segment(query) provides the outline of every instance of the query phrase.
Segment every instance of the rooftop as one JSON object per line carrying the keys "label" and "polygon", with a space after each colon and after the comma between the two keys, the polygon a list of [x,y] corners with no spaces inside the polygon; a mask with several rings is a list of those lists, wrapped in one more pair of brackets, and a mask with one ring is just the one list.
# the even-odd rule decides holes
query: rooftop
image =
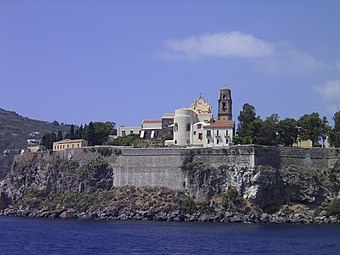
{"label": "rooftop", "polygon": [[152,124],[155,123],[153,124],[162,123],[162,121],[160,120],[143,120],[143,122],[141,123],[146,124]]}
{"label": "rooftop", "polygon": [[76,143],[81,142],[86,140],[82,139],[77,139],[73,140],[69,139],[65,139],[60,141],[55,142],[53,142],[57,144],[68,143]]}
{"label": "rooftop", "polygon": [[211,125],[204,126],[204,128],[233,128],[235,124],[236,123],[232,120],[215,120],[215,121],[210,124]]}

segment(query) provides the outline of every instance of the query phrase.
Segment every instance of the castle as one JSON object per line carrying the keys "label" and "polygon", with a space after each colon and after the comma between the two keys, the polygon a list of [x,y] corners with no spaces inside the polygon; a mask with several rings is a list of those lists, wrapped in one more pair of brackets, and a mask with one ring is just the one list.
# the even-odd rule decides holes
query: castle
{"label": "castle", "polygon": [[164,139],[168,137],[174,137],[170,140],[165,140],[165,145],[170,146],[179,146],[218,147],[229,146],[232,142],[235,127],[235,123],[232,119],[232,105],[231,90],[225,87],[220,90],[218,102],[218,110],[217,119],[214,118],[211,111],[212,107],[206,99],[200,96],[195,100],[191,107],[187,108],[183,108],[176,110],[174,114],[164,114],[161,120],[144,120],[141,125],[141,127],[125,127],[123,126],[118,129],[118,136],[124,136],[130,134],[138,134],[140,138],[151,139]]}

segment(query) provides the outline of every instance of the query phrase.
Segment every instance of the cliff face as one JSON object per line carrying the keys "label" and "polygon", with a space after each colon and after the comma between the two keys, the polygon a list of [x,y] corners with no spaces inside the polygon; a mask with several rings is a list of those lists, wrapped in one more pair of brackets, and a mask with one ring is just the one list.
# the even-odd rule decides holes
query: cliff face
{"label": "cliff face", "polygon": [[221,193],[229,187],[235,187],[244,198],[256,204],[261,207],[263,211],[270,213],[278,211],[283,205],[290,204],[302,204],[307,206],[314,210],[324,202],[328,202],[337,197],[339,192],[340,168],[337,168],[337,175],[332,174],[332,169],[319,170],[292,165],[284,168],[276,169],[269,166],[261,166],[253,168],[249,168],[233,166],[222,166],[215,168],[199,163],[194,163],[188,168],[184,168],[187,174],[186,188],[191,195],[200,200],[204,200],[216,194]]}
{"label": "cliff face", "polygon": [[[32,199],[38,203],[40,198],[45,200],[43,205],[57,208],[61,201],[66,201],[65,195],[70,194],[84,194],[91,197],[91,201],[83,202],[88,206],[96,204],[92,194],[100,197],[104,191],[106,198],[105,203],[109,204],[116,194],[114,190],[107,198],[107,192],[127,186],[136,187],[132,193],[124,195],[126,201],[134,201],[134,197],[138,197],[138,187],[153,186],[164,186],[175,192],[166,191],[167,197],[161,197],[164,191],[152,191],[155,196],[150,204],[159,204],[155,201],[166,201],[171,204],[170,208],[178,208],[189,201],[189,208],[195,202],[211,204],[226,211],[232,203],[226,204],[227,193],[234,187],[237,194],[233,198],[240,196],[237,201],[244,201],[238,205],[243,210],[246,206],[248,211],[254,206],[261,208],[264,212],[271,213],[277,212],[286,205],[298,204],[308,209],[314,210],[324,202],[328,202],[335,198],[339,195],[340,182],[340,165],[336,151],[326,154],[321,149],[316,155],[307,150],[308,158],[304,156],[294,157],[300,150],[291,153],[288,149],[279,153],[271,147],[259,153],[252,146],[231,148],[227,150],[183,150],[158,150],[103,148],[91,148],[49,153],[28,153],[16,158],[14,165],[10,173],[0,184],[0,209],[12,204],[18,208],[22,205],[32,207]],[[141,197],[133,206],[144,209]],[[262,161],[260,165],[255,164]]]}
{"label": "cliff face", "polygon": [[58,154],[53,154],[49,155],[45,153],[26,153],[22,156],[18,156],[15,161],[12,169],[6,179],[1,182],[1,188],[3,193],[14,203],[24,196],[28,192],[41,192],[47,195],[52,194],[63,194],[69,192],[92,192],[99,189],[109,190],[113,184],[113,172],[110,163],[116,160],[116,155],[106,158],[96,151],[92,151],[83,150],[78,153],[83,153],[83,159],[79,158],[73,159],[71,154],[67,156]]}
{"label": "cliff face", "polygon": [[40,136],[36,137],[29,136],[31,132],[39,132],[43,134],[47,132],[58,132],[59,130],[63,132],[69,132],[69,125],[60,124],[56,121],[52,123],[49,122],[36,120],[24,117],[14,112],[5,110],[0,108],[0,180],[4,178],[6,174],[10,171],[14,154],[10,154],[5,157],[1,153],[6,149],[15,149],[20,151],[21,148],[25,148],[27,145],[27,139],[40,138]]}

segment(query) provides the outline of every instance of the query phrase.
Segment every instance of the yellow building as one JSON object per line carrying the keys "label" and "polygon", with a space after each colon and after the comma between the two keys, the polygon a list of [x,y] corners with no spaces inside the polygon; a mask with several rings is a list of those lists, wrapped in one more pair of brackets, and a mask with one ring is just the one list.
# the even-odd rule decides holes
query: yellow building
{"label": "yellow building", "polygon": [[83,139],[72,140],[70,139],[66,139],[56,142],[53,143],[53,151],[58,151],[66,149],[83,148],[81,147],[87,146],[87,141]]}

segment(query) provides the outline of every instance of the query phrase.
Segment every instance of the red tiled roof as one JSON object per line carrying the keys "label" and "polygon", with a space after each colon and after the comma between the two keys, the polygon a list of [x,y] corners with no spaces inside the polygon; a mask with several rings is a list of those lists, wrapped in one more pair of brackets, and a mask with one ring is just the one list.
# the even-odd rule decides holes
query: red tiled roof
{"label": "red tiled roof", "polygon": [[232,120],[216,120],[209,125],[202,127],[205,128],[233,128],[235,124],[236,123]]}

